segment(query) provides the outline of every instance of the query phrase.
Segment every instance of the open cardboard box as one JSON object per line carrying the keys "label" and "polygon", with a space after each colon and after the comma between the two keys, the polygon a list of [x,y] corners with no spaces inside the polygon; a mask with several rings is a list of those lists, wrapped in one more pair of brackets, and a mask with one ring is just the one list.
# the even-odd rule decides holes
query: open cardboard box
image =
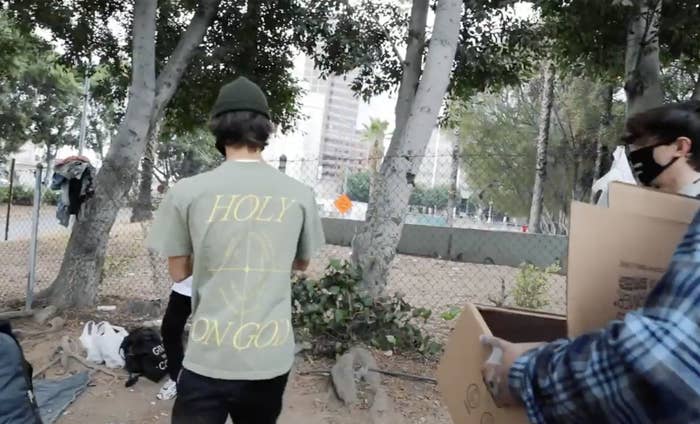
{"label": "open cardboard box", "polygon": [[479,339],[480,335],[492,335],[516,342],[552,341],[566,336],[566,320],[564,316],[538,313],[468,304],[460,316],[447,345],[437,373],[439,388],[454,422],[461,424],[512,424],[529,423],[523,408],[498,408],[494,403],[491,396],[482,380],[481,366],[490,354],[490,350],[481,346]]}
{"label": "open cardboard box", "polygon": [[516,424],[529,422],[522,408],[497,408],[482,380],[481,367],[490,354],[490,350],[480,345],[479,338],[481,334],[494,335],[513,342],[549,341],[568,336],[574,336],[603,327],[610,321],[623,316],[627,311],[638,308],[666,270],[674,251],[700,207],[700,201],[696,199],[620,183],[612,183],[609,190],[609,209],[579,203],[572,204],[567,283],[567,317],[554,315],[471,305],[467,305],[461,315],[448,342],[438,370],[438,382],[440,390],[454,422],[460,424]]}

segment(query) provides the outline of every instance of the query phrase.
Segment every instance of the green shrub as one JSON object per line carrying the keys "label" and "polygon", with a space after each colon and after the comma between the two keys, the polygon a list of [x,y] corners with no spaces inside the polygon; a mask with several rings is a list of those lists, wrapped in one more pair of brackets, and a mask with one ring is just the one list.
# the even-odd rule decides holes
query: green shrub
{"label": "green shrub", "polygon": [[42,202],[48,205],[57,205],[59,200],[60,200],[61,193],[59,191],[55,191],[46,189],[42,194]]}
{"label": "green shrub", "polygon": [[364,344],[383,350],[392,350],[398,352],[416,351],[428,355],[437,354],[442,347],[428,336],[416,325],[416,321],[427,321],[431,314],[429,310],[422,308],[415,308],[408,304],[399,293],[388,297],[374,298],[360,287],[361,271],[347,262],[333,260],[328,267],[324,277],[319,281],[300,279],[294,282],[292,287],[293,309],[293,321],[302,338],[312,342],[313,353],[332,356],[346,350],[356,344]]}
{"label": "green shrub", "polygon": [[[29,188],[22,186],[14,186],[13,190],[12,203],[13,205],[29,206],[33,204],[33,190]],[[0,203],[7,204],[9,197],[9,187],[2,187],[0,190]]]}
{"label": "green shrub", "polygon": [[547,297],[547,291],[549,286],[548,279],[550,275],[558,273],[560,269],[559,265],[554,264],[544,269],[539,268],[531,264],[522,264],[516,279],[516,283],[513,292],[513,296],[515,303],[518,307],[530,309],[541,309],[549,305],[549,301]]}

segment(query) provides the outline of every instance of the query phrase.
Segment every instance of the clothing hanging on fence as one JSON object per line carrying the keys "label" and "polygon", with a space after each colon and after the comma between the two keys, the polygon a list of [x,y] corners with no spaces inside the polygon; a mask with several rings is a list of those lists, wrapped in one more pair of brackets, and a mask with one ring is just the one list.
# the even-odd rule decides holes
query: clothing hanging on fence
{"label": "clothing hanging on fence", "polygon": [[61,190],[61,195],[58,202],[56,215],[61,225],[68,227],[70,219],[70,215],[76,215],[76,219],[81,218],[82,204],[94,194],[94,185],[95,169],[90,163],[88,159],[82,156],[72,156],[56,162],[52,179],[51,190]]}

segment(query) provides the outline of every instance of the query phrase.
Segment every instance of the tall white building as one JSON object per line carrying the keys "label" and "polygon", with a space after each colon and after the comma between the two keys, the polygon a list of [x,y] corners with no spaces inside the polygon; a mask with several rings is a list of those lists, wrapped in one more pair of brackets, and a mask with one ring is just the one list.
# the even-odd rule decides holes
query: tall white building
{"label": "tall white building", "polygon": [[305,119],[299,122],[295,131],[286,135],[279,134],[274,137],[264,155],[266,160],[278,164],[281,156],[286,157],[286,173],[314,187],[321,198],[331,199],[342,193],[344,177],[366,167],[369,146],[361,140],[358,119],[361,101],[349,87],[353,76],[331,76],[324,80],[309,58],[305,58],[297,63],[296,73],[306,93],[301,100],[301,111]]}

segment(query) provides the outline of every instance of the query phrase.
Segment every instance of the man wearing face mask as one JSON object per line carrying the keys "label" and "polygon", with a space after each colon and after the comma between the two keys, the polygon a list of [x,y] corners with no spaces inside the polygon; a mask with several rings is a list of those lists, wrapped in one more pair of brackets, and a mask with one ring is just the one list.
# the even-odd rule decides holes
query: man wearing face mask
{"label": "man wearing face mask", "polygon": [[700,101],[689,101],[691,102],[678,103],[650,110],[632,117],[627,124],[627,133],[623,138],[630,150],[628,158],[633,171],[641,184],[654,187],[664,191],[676,193],[692,197],[700,197]]}
{"label": "man wearing face mask", "polygon": [[[482,367],[483,378],[498,405],[523,405],[531,422],[540,424],[561,423],[700,423],[700,297],[700,214],[697,214],[675,254],[666,273],[647,298],[644,306],[627,314],[623,320],[612,321],[603,329],[571,339],[566,339],[544,344],[516,344],[492,337],[482,337],[482,343],[493,348],[492,357]],[[700,160],[700,101],[667,105],[635,116],[628,120],[626,142],[634,147],[629,159],[640,183],[691,196],[698,196]]]}

